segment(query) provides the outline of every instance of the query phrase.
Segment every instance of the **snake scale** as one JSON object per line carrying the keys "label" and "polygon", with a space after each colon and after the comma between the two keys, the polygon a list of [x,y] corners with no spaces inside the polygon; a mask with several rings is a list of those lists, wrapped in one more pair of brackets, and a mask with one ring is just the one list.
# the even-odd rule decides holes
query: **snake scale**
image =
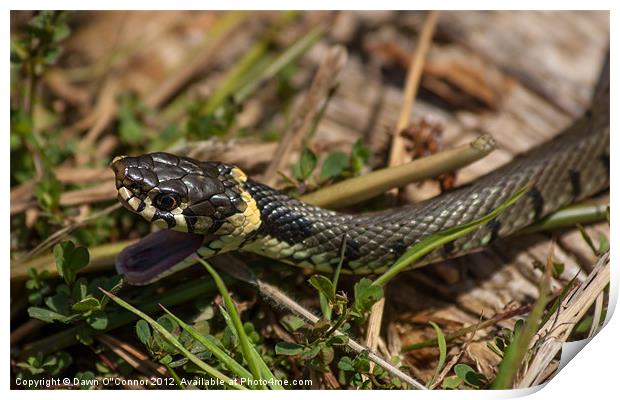
{"label": "snake scale", "polygon": [[609,87],[608,83],[600,87],[589,110],[550,141],[516,158],[511,162],[468,185],[423,202],[380,212],[353,215],[334,212],[307,204],[251,179],[235,166],[211,161],[201,161],[165,153],[152,153],[134,157],[118,156],[112,163],[119,199],[125,207],[164,229],[153,233],[122,251],[117,258],[117,269],[131,284],[145,284],[193,264],[198,257],[209,257],[226,251],[237,250],[256,253],[291,264],[328,272],[338,264],[344,239],[343,270],[357,274],[376,273],[386,269],[411,246],[426,236],[479,218],[487,214],[526,185],[531,184],[531,189],[516,203],[485,225],[427,255],[417,266],[475,251],[532,223],[562,207],[608,189],[610,172]]}

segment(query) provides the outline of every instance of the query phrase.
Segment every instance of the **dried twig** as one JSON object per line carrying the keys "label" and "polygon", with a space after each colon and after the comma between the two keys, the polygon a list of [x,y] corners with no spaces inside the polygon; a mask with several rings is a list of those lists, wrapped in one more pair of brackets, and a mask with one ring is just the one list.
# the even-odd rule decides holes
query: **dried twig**
{"label": "dried twig", "polygon": [[28,319],[27,321],[11,332],[10,337],[10,345],[13,346],[19,343],[23,338],[27,336],[31,333],[37,331],[46,324],[42,321],[34,319]]}
{"label": "dried twig", "polygon": [[[531,303],[498,314],[491,318],[455,331],[449,334],[445,335],[446,342],[449,343],[469,333],[474,333],[479,330],[493,326],[500,322],[531,311],[533,307],[534,303]],[[433,337],[429,339],[403,347],[402,352],[407,352],[429,347],[437,346],[437,337]]]}
{"label": "dried twig", "polygon": [[53,246],[76,229],[96,220],[108,214],[121,207],[121,203],[116,203],[106,208],[79,219],[70,225],[63,228],[55,232],[40,243],[33,249],[15,261],[21,263],[25,262]]}
{"label": "dried twig", "polygon": [[472,343],[475,336],[475,331],[472,331],[470,336],[465,343],[462,344],[458,353],[451,358],[446,364],[433,383],[428,389],[433,389],[437,388],[460,359],[465,352],[468,346]]}
{"label": "dried twig", "polygon": [[147,356],[130,345],[111,336],[106,334],[101,334],[96,336],[96,338],[118,356],[125,360],[128,364],[142,373],[149,377],[158,375],[163,376],[168,376],[167,372],[164,366],[158,365],[150,360]]}
{"label": "dried twig", "polygon": [[562,348],[563,343],[567,340],[574,327],[587,311],[595,300],[608,284],[610,279],[610,271],[609,252],[605,252],[598,260],[592,272],[587,279],[568,293],[558,308],[557,317],[549,319],[538,332],[530,344],[530,348],[534,349],[534,353],[521,375],[516,381],[514,387],[519,388],[529,387],[540,383],[544,378],[544,371]]}
{"label": "dried twig", "polygon": [[421,32],[419,40],[414,53],[412,56],[405,85],[403,102],[397,125],[394,134],[390,152],[389,163],[390,166],[398,165],[402,163],[404,154],[404,145],[401,133],[409,124],[409,119],[414,100],[416,96],[427,53],[434,33],[439,13],[438,11],[430,11]]}
{"label": "dried twig", "polygon": [[78,144],[78,150],[76,153],[76,162],[79,166],[85,164],[91,160],[91,153],[90,149],[101,134],[115,119],[117,112],[116,97],[119,91],[119,83],[115,77],[110,77],[105,82],[102,88],[96,105],[92,113],[95,115],[94,123],[84,137]]}
{"label": "dried twig", "polygon": [[304,97],[300,107],[298,107],[287,130],[283,136],[272,161],[266,170],[263,176],[263,182],[270,185],[274,185],[279,170],[283,169],[290,159],[293,150],[300,146],[303,140],[310,131],[312,123],[320,109],[320,102],[325,99],[331,89],[337,81],[340,72],[346,63],[347,55],[346,50],[340,46],[334,46],[328,51],[319,68],[309,89]]}
{"label": "dried twig", "polygon": [[373,351],[376,351],[378,345],[383,313],[385,302],[385,296],[377,302],[372,306],[370,314],[368,319],[366,335],[364,340],[364,344]]}
{"label": "dried twig", "polygon": [[[53,172],[56,178],[62,183],[80,184],[87,183],[92,183],[110,179],[112,175],[109,169],[97,168],[86,168],[64,167],[56,168]],[[10,213],[13,214],[21,212],[31,206],[30,201],[34,193],[35,184],[34,180],[30,180],[12,189],[10,195],[10,200],[11,204]]]}

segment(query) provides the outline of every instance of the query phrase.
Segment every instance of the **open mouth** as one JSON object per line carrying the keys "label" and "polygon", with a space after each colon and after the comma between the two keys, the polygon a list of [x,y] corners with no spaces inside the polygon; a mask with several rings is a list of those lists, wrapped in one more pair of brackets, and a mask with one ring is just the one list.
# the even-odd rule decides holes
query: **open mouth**
{"label": "open mouth", "polygon": [[125,248],[117,257],[116,268],[118,273],[124,275],[127,282],[134,285],[142,285],[151,281],[197,251],[202,245],[205,238],[204,235],[167,230],[163,230],[149,234],[138,242]]}

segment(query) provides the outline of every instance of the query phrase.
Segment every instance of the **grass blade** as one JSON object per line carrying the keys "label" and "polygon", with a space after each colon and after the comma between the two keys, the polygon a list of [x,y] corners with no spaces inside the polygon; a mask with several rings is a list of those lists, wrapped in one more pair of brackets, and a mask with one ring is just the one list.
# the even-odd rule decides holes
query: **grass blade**
{"label": "grass blade", "polygon": [[236,389],[247,389],[230,378],[220,372],[216,369],[201,360],[188,350],[173,336],[163,327],[150,317],[113,294],[101,288],[98,289],[120,306],[144,319],[153,329],[157,331],[193,363],[202,369],[209,375],[216,379],[221,380],[224,384]]}
{"label": "grass blade", "polygon": [[[251,350],[259,366],[260,371],[261,375],[267,380],[274,383],[268,383],[269,387],[274,390],[283,390],[285,388],[275,382],[277,382],[275,377],[260,355],[252,345]],[[230,315],[220,305],[220,310],[225,319],[227,324],[237,339],[236,332],[232,323]]]}
{"label": "grass blade", "polygon": [[413,246],[404,254],[383,274],[372,283],[383,286],[401,272],[412,264],[438,247],[454,240],[461,236],[471,232],[492,219],[519,200],[531,187],[531,185],[526,185],[503,203],[489,213],[482,217],[473,221],[428,236]]}
{"label": "grass blade", "polygon": [[513,387],[515,378],[526,356],[533,338],[536,333],[544,314],[545,309],[548,303],[552,264],[552,256],[548,257],[545,273],[539,287],[539,297],[536,302],[522,329],[517,334],[515,338],[504,352],[504,356],[498,367],[498,372],[491,386],[492,389],[509,389]]}
{"label": "grass blade", "polygon": [[445,337],[440,327],[435,323],[429,320],[429,322],[433,327],[436,333],[437,341],[439,352],[439,358],[438,363],[432,378],[427,384],[428,388],[432,387],[440,373],[444,367],[446,359],[447,353],[447,346]]}
{"label": "grass blade", "polygon": [[238,377],[250,380],[252,379],[252,374],[231,357],[209,338],[202,335],[191,326],[184,322],[163,306],[160,307],[172,318],[177,322],[177,324],[199,342],[217,358],[226,365],[229,370],[237,375]]}
{"label": "grass blade", "polygon": [[553,213],[536,223],[520,231],[519,234],[529,233],[552,230],[561,228],[572,227],[578,224],[584,225],[597,222],[604,221],[607,215],[608,203],[597,204],[587,203],[568,206]]}
{"label": "grass blade", "polygon": [[204,266],[211,275],[223,298],[226,309],[230,316],[234,327],[234,331],[236,331],[241,347],[242,353],[250,369],[255,380],[260,380],[261,376],[258,362],[252,350],[252,346],[247,336],[235,305],[223,281],[219,275],[206,261],[199,259],[198,261]]}

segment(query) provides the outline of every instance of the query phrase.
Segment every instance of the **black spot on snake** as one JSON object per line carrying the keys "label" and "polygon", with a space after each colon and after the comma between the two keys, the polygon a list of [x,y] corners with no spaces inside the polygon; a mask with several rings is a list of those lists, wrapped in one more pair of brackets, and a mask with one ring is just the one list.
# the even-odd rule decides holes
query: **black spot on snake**
{"label": "black spot on snake", "polygon": [[169,229],[175,226],[176,222],[172,214],[168,213],[161,212],[161,211],[156,209],[154,215],[152,219],[153,222],[159,219],[160,219],[164,220],[167,224]]}
{"label": "black spot on snake", "polygon": [[407,247],[403,239],[399,238],[391,244],[391,248],[394,252],[397,258],[401,256],[407,249]]}
{"label": "black spot on snake", "polygon": [[454,241],[447,242],[449,243],[444,244],[442,248],[444,253],[446,256],[450,255],[454,252],[455,244],[454,246]]}
{"label": "black spot on snake", "polygon": [[211,232],[215,232],[223,225],[224,221],[220,220],[214,220],[213,223],[212,227],[209,229]]}
{"label": "black spot on snake", "polygon": [[535,187],[534,187],[528,191],[527,194],[530,197],[532,201],[532,206],[534,210],[535,214],[535,218],[538,219],[542,216],[542,213],[544,205],[544,200],[540,191]]}
{"label": "black spot on snake", "polygon": [[582,189],[581,188],[580,176],[580,172],[576,170],[569,170],[569,174],[571,185],[572,192],[573,196],[574,199],[578,198],[581,193]]}
{"label": "black spot on snake", "polygon": [[354,239],[347,239],[346,242],[344,255],[345,259],[350,261],[358,259],[361,255],[360,250],[360,246],[358,241]]}
{"label": "black spot on snake", "polygon": [[496,218],[494,218],[488,222],[487,225],[491,233],[491,236],[489,242],[490,243],[494,241],[498,238],[499,234],[499,231],[501,227],[501,222]]}
{"label": "black spot on snake", "polygon": [[183,212],[184,217],[187,225],[188,231],[188,232],[193,233],[195,229],[195,226],[198,220],[198,218],[194,212],[194,211],[188,208],[186,208]]}

